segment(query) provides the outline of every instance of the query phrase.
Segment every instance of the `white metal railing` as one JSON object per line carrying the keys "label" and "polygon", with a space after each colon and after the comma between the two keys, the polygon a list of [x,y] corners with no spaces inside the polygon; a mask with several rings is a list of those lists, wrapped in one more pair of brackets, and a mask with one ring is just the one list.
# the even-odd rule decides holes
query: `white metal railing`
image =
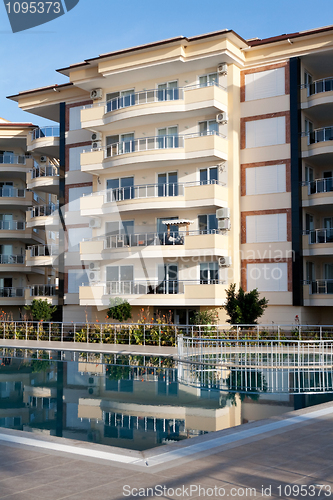
{"label": "white metal railing", "polygon": [[184,191],[186,187],[213,184],[225,186],[225,183],[212,179],[212,180],[183,183],[174,183],[137,185],[105,190],[105,201],[106,203],[122,201],[130,199],[136,199],[173,196],[184,196]]}
{"label": "white metal railing", "polygon": [[23,155],[18,155],[10,153],[6,153],[4,154],[0,154],[0,164],[20,164],[25,165],[26,163],[26,157]]}
{"label": "white metal railing", "polygon": [[322,178],[313,180],[308,182],[308,195],[314,194],[318,193],[329,192],[333,191],[333,178],[331,177],[329,178]]}
{"label": "white metal railing", "polygon": [[215,234],[222,234],[221,230],[215,229],[210,230],[203,230],[181,231],[171,231],[170,233],[164,232],[157,233],[157,232],[140,233],[130,234],[116,234],[107,236],[104,240],[104,248],[106,249],[121,248],[126,246],[131,247],[143,246],[174,245],[184,245],[186,238],[194,235]]}
{"label": "white metal railing", "polygon": [[23,264],[24,262],[24,256],[22,255],[7,255],[4,254],[0,255],[0,264]]}
{"label": "white metal railing", "polygon": [[105,295],[135,295],[158,294],[185,294],[185,285],[194,285],[217,284],[224,284],[225,282],[218,279],[208,279],[206,280],[168,280],[162,281],[154,280],[148,281],[144,280],[126,281],[107,281],[105,287]]}
{"label": "white metal railing", "polygon": [[0,219],[0,230],[25,230],[25,221],[15,221],[11,220],[9,221],[3,220],[1,221]]}
{"label": "white metal railing", "polygon": [[40,138],[49,137],[59,137],[60,133],[60,129],[59,126],[44,126],[46,127],[37,128],[33,130],[32,135],[32,140],[35,140]]}
{"label": "white metal railing", "polygon": [[24,295],[24,288],[22,287],[1,287],[0,290],[0,297],[4,298],[17,297],[23,297]]}
{"label": "white metal railing", "polygon": [[302,283],[309,286],[309,293],[312,294],[333,294],[333,279],[324,279],[320,280],[306,280]]}
{"label": "white metal railing", "polygon": [[307,232],[309,235],[309,243],[311,244],[324,243],[332,243],[333,241],[333,228],[331,229],[323,228],[325,229],[319,229],[311,230]]}
{"label": "white metal railing", "polygon": [[46,166],[42,166],[34,167],[31,171],[31,179],[43,177],[55,177],[59,175],[59,169],[56,167],[52,165],[48,165]]}
{"label": "white metal railing", "polygon": [[20,189],[14,188],[10,186],[4,186],[0,188],[0,197],[7,198],[24,198],[26,193],[25,189]]}
{"label": "white metal railing", "polygon": [[327,77],[329,78],[320,79],[313,82],[307,85],[308,95],[309,96],[320,93],[325,92],[333,91],[333,77]]}
{"label": "white metal railing", "polygon": [[59,249],[57,245],[32,245],[34,246],[29,246],[28,249],[30,252],[30,256],[32,257],[47,256],[54,256],[58,255],[59,251]]}
{"label": "white metal railing", "polygon": [[54,213],[58,208],[59,207],[55,204],[51,203],[52,204],[44,205],[39,205],[31,208],[30,212],[31,214],[31,218],[54,215]]}
{"label": "white metal railing", "polygon": [[330,127],[326,127],[320,128],[308,133],[308,145],[316,143],[329,141],[333,140],[333,126],[328,126]]}
{"label": "white metal railing", "polygon": [[46,297],[56,296],[57,294],[57,289],[55,285],[30,285],[32,286],[28,287],[30,292],[30,296],[33,297],[48,296]]}

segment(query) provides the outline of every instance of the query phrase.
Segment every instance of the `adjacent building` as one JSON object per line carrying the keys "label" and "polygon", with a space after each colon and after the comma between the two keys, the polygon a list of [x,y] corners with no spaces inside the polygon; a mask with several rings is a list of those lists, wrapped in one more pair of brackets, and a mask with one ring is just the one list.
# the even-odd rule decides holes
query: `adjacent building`
{"label": "adjacent building", "polygon": [[[245,290],[257,289],[270,301],[262,322],[293,323],[296,316],[303,323],[332,323],[333,275],[333,197],[333,127],[331,112],[333,108],[332,43],[333,30],[331,26],[323,28],[265,39],[245,40],[233,31],[226,30],[189,38],[179,37],[106,54],[57,70],[68,77],[68,83],[23,92],[11,97],[26,111],[59,123],[60,134],[46,133],[48,146],[44,146],[44,137],[35,137],[28,149],[44,156],[49,167],[57,169],[57,176],[48,176],[45,205],[54,202],[51,195],[57,195],[60,211],[50,213],[50,225],[59,223],[59,235],[54,231],[59,279],[58,299],[65,321],[103,320],[111,301],[119,296],[132,303],[134,319],[149,307],[151,316],[171,315],[174,322],[188,323],[194,311],[207,308],[218,311],[220,323],[226,320],[222,308],[230,282],[242,285]],[[39,177],[28,189],[45,186]],[[33,209],[28,216],[28,225],[34,217]]]}

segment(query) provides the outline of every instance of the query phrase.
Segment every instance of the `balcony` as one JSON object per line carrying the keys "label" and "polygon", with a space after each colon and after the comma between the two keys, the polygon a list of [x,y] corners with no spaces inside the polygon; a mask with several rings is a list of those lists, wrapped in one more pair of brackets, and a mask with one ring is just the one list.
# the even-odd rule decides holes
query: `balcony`
{"label": "balcony", "polygon": [[0,231],[24,231],[25,229],[25,222],[23,221],[12,221],[14,220],[6,221],[2,221],[4,220],[0,221]]}
{"label": "balcony", "polygon": [[34,200],[33,199],[33,193],[30,192],[24,189],[17,189],[10,186],[3,186],[0,190],[0,206],[20,206],[27,207],[32,205]]}
{"label": "balcony", "polygon": [[58,255],[59,250],[57,245],[34,245],[29,247],[26,251],[26,262],[28,266],[53,266]]}
{"label": "balcony", "polygon": [[302,109],[314,108],[315,106],[316,117],[325,120],[330,118],[331,112],[329,108],[333,102],[333,80],[332,76],[327,78],[317,80],[306,86],[301,89],[301,105]]}
{"label": "balcony", "polygon": [[303,235],[303,256],[329,255],[333,255],[333,245],[332,247],[333,239],[333,229],[323,228],[325,229],[318,229],[309,231],[305,231]]}
{"label": "balcony", "polygon": [[25,303],[28,305],[30,305],[34,299],[38,299],[47,300],[48,304],[57,305],[58,301],[57,294],[58,296],[58,288],[54,285],[48,285],[38,284],[36,285],[32,285],[26,288],[24,293]]}
{"label": "balcony", "polygon": [[181,113],[186,113],[186,117],[197,117],[203,114],[215,114],[219,111],[227,111],[228,97],[226,89],[215,82],[211,84],[207,86],[194,85],[182,88],[156,89],[145,90],[125,96],[120,96],[105,102],[100,102],[91,106],[86,106],[81,112],[81,123],[83,128],[90,128],[101,131],[109,131],[116,130],[121,125],[126,127],[126,123],[120,125],[121,121],[131,120],[131,126],[135,127],[145,124],[161,123],[167,121],[178,121]]}
{"label": "balcony", "polygon": [[22,264],[24,264],[24,256],[22,255],[0,255],[0,265]]}
{"label": "balcony", "polygon": [[133,305],[145,306],[152,305],[168,306],[205,305],[221,305],[224,301],[226,297],[225,289],[226,285],[225,282],[217,279],[207,281],[195,280],[170,280],[161,282],[157,280],[145,281],[138,280],[132,281],[122,281],[101,283],[91,286],[84,286],[80,287],[79,292],[80,305],[91,305],[109,307],[111,297],[117,296],[121,296],[127,299]]}
{"label": "balcony", "polygon": [[303,184],[302,193],[302,202],[303,206],[326,205],[333,204],[333,178],[320,178]]}
{"label": "balcony", "polygon": [[323,279],[324,280],[304,281],[303,283],[304,305],[307,306],[327,306],[332,307],[333,303],[333,280]]}
{"label": "balcony", "polygon": [[31,135],[30,140],[27,147],[28,151],[33,151],[42,155],[48,155],[52,157],[58,157],[59,139],[60,134],[60,130],[59,126],[47,126],[43,127],[34,129]]}
{"label": "balcony", "polygon": [[47,205],[38,205],[32,208],[27,214],[27,228],[38,226],[58,226],[59,223],[58,206],[52,203]]}
{"label": "balcony", "polygon": [[[327,127],[319,128],[309,133],[302,134],[302,158],[317,156],[318,155],[331,155],[333,152],[333,126],[329,126]],[[327,156],[327,161],[331,158]]]}
{"label": "balcony", "polygon": [[318,80],[317,80],[307,86],[308,96],[310,96],[315,95],[320,93],[333,91],[333,77],[328,77],[330,78],[326,78]]}
{"label": "balcony", "polygon": [[208,162],[210,161],[214,163],[223,160],[227,160],[228,148],[228,144],[225,136],[214,131],[203,135],[199,133],[173,136],[158,136],[148,137],[115,143],[106,147],[95,150],[87,151],[81,154],[81,170],[85,172],[92,173],[101,170],[106,170],[113,167],[139,164],[144,163],[151,167],[166,165],[169,167],[184,162],[190,161],[191,163],[203,161]]}
{"label": "balcony", "polygon": [[4,154],[0,154],[0,165],[26,165],[26,159],[25,155],[18,155],[10,153],[6,153]]}
{"label": "balcony", "polygon": [[11,287],[3,287],[1,288],[0,289],[0,297],[3,298],[23,298],[24,296],[24,287],[15,288]]}
{"label": "balcony", "polygon": [[51,165],[47,165],[43,166],[41,165],[37,167],[34,167],[31,172],[27,173],[27,178],[26,180],[27,184],[27,188],[36,191],[40,190],[47,193],[56,194],[58,193],[59,181],[59,171],[58,167]]}
{"label": "balcony", "polygon": [[26,176],[27,171],[31,168],[33,164],[33,158],[28,158],[24,155],[20,155],[11,153],[6,153],[4,154],[0,154],[0,173],[6,173],[7,177],[9,172],[11,172],[13,176],[16,176],[20,178],[24,181]]}

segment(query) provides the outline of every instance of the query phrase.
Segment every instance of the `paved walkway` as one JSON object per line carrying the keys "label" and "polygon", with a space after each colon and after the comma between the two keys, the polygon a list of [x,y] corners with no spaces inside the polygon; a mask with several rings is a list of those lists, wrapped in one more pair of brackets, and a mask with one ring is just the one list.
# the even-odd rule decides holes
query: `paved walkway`
{"label": "paved walkway", "polygon": [[93,444],[0,429],[0,498],[10,500],[28,500],[32,499],[53,500],[116,500],[126,498],[142,498],[155,496],[164,499],[189,498],[269,498],[333,498],[333,403],[328,403],[307,409],[289,413],[282,416],[213,433],[141,453]]}

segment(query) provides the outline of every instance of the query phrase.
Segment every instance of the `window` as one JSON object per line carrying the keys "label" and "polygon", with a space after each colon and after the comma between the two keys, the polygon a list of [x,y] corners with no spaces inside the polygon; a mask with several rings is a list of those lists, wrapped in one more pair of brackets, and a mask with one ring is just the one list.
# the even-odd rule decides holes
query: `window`
{"label": "window", "polygon": [[209,74],[200,76],[199,79],[199,83],[200,87],[204,87],[216,84],[218,83],[218,77],[217,73],[211,73]]}
{"label": "window", "polygon": [[159,197],[170,196],[178,196],[178,176],[177,172],[166,172],[168,173],[164,173],[158,174],[158,195]]}
{"label": "window", "polygon": [[78,252],[79,250],[79,243],[85,240],[91,240],[92,236],[92,229],[88,227],[84,227],[86,228],[72,228],[68,229],[68,252]]}
{"label": "window", "polygon": [[106,94],[106,112],[108,112],[126,107],[131,106],[135,104],[135,89],[130,89],[122,91],[110,93]]}
{"label": "window", "polygon": [[305,166],[305,181],[308,182],[312,182],[314,179],[314,172],[313,168],[309,167],[310,166]]}
{"label": "window", "polygon": [[80,156],[83,151],[87,149],[87,146],[81,146],[79,147],[69,148],[69,170],[72,171],[81,170],[81,163]]}
{"label": "window", "polygon": [[198,217],[199,230],[200,234],[214,234],[218,232],[218,221],[216,217],[216,216],[215,212],[214,214],[210,214],[200,215]]}
{"label": "window", "polygon": [[75,107],[71,107],[69,110],[69,130],[77,130],[81,129],[81,111],[83,108],[83,106],[77,106]]}
{"label": "window", "polygon": [[127,177],[123,178],[107,179],[107,202],[120,201],[134,198],[134,177]]}
{"label": "window", "polygon": [[219,126],[216,120],[207,120],[205,121],[199,122],[199,132],[200,136],[211,135],[218,134],[219,130]]}
{"label": "window", "polygon": [[135,151],[134,133],[129,133],[125,134],[122,134],[120,137],[119,154],[124,154],[129,153]]}
{"label": "window", "polygon": [[308,86],[309,85],[312,83],[313,79],[312,75],[306,71],[304,71],[304,85]]}
{"label": "window", "polygon": [[219,278],[219,267],[217,262],[209,262],[207,263],[201,263],[200,266],[200,283],[203,284],[218,284]]}
{"label": "window", "polygon": [[247,265],[247,290],[249,291],[256,288],[260,291],[281,291],[285,292],[288,291],[288,274],[287,263],[270,263],[264,264],[260,263]]}
{"label": "window", "polygon": [[165,83],[161,84],[158,84],[158,101],[177,100],[179,99],[179,96],[178,81],[172,81],[170,82]]}
{"label": "window", "polygon": [[217,184],[218,182],[218,167],[209,167],[211,168],[200,169],[200,183],[201,185],[210,184]]}
{"label": "window", "polygon": [[286,190],[286,164],[276,165],[258,167],[248,168],[246,170],[246,195],[254,195],[274,193],[285,192]]}
{"label": "window", "polygon": [[285,68],[277,68],[275,69],[269,70],[248,74],[245,75],[245,100],[247,101],[277,96],[285,94]]}
{"label": "window", "polygon": [[287,241],[287,213],[280,213],[278,214],[248,216],[246,218],[246,242],[249,243],[270,242],[281,241]]}
{"label": "window", "polygon": [[246,148],[262,147],[266,146],[282,144],[286,143],[286,135],[285,116],[278,117],[259,120],[246,121]]}
{"label": "window", "polygon": [[308,262],[307,260],[306,265],[306,280],[310,282],[315,281],[315,266],[313,262]]}
{"label": "window", "polygon": [[107,248],[126,246],[132,245],[135,241],[132,235],[134,235],[134,220],[106,222],[105,227],[105,233],[107,237]]}
{"label": "window", "polygon": [[306,216],[306,231],[309,232],[313,230],[314,230],[314,219],[313,215],[307,213]]}
{"label": "window", "polygon": [[178,264],[167,264],[163,265],[158,265],[158,282],[157,293],[168,294],[176,294],[178,291]]}
{"label": "window", "polygon": [[179,146],[178,130],[178,126],[172,126],[170,127],[166,127],[159,129],[158,130],[158,148],[174,148]]}
{"label": "window", "polygon": [[82,269],[69,269],[68,272],[68,293],[79,293],[79,287],[85,285],[89,285],[89,279],[86,270]]}
{"label": "window", "polygon": [[80,198],[84,196],[92,193],[92,186],[83,186],[81,187],[70,188],[69,191],[69,201],[68,208],[67,206],[68,211],[79,211],[80,209]]}
{"label": "window", "polygon": [[134,273],[133,266],[129,265],[130,266],[107,266],[106,269],[106,281],[111,282],[117,282],[128,281],[132,282],[134,278]]}

